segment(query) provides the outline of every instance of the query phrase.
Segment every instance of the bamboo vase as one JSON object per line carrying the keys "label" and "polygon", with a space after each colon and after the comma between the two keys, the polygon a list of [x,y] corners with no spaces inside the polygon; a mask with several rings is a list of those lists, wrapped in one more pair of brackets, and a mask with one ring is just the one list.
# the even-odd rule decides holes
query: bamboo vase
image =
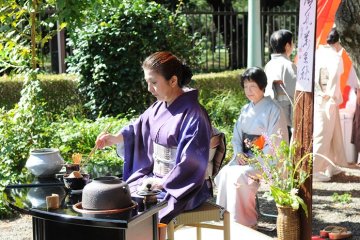
{"label": "bamboo vase", "polygon": [[277,223],[276,221],[277,227],[277,239],[280,240],[300,240],[300,221],[298,211],[286,206],[277,206],[278,212]]}

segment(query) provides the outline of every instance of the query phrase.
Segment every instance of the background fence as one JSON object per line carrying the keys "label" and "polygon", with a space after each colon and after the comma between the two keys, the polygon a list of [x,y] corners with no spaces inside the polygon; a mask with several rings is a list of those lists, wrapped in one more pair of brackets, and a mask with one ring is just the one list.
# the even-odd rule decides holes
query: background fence
{"label": "background fence", "polygon": [[[198,12],[185,11],[181,13],[186,17],[190,27],[191,33],[197,35],[198,40],[200,38],[201,44],[204,50],[201,56],[201,62],[198,71],[202,72],[219,71],[243,68],[247,66],[247,52],[248,12],[222,11],[206,11]],[[270,37],[273,32],[279,29],[287,29],[293,32],[294,36],[294,42],[296,43],[298,31],[298,9],[292,9],[277,8],[270,10],[263,10],[261,13],[261,34],[262,38],[260,39],[262,48],[262,66],[270,60],[271,49],[269,43]]]}
{"label": "background fence", "polygon": [[[216,72],[220,71],[244,68],[247,66],[247,50],[248,12],[224,11],[194,11],[184,10],[181,14],[185,16],[189,25],[189,29],[191,34],[195,35],[198,42],[193,44],[201,44],[203,48],[201,56],[201,62],[197,69],[193,69],[197,72]],[[298,32],[298,9],[278,8],[273,8],[272,10],[261,10],[261,38],[257,41],[261,41],[262,65],[264,65],[269,61],[271,52],[269,42],[271,34],[278,29],[287,29],[293,32],[295,45]],[[63,57],[60,61],[58,47],[58,39],[62,39],[59,46],[63,46],[63,51],[65,51],[65,36],[63,30],[49,42],[50,56],[44,53],[45,58],[43,60],[41,66],[44,70],[55,73],[64,72],[65,66]],[[59,60],[64,67],[63,71],[59,71]],[[71,54],[71,49],[67,46],[65,54]],[[46,57],[46,61],[51,60],[50,64],[44,61]]]}

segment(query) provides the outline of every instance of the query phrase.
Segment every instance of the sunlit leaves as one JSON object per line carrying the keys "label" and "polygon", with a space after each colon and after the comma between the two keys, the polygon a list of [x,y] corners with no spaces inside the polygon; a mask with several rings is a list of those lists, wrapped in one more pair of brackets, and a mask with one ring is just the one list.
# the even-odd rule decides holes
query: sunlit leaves
{"label": "sunlit leaves", "polygon": [[144,84],[141,63],[146,56],[161,49],[172,51],[182,59],[187,59],[189,63],[194,63],[195,56],[200,55],[195,53],[196,49],[192,47],[190,35],[185,33],[182,24],[182,19],[178,19],[175,23],[171,23],[168,18],[173,14],[157,3],[140,0],[126,0],[116,7],[105,5],[101,9],[108,14],[102,13],[98,16],[94,16],[83,28],[77,30],[72,37],[73,55],[69,60],[69,71],[75,72],[81,75],[79,87],[81,93],[86,96],[87,105],[95,118],[99,113],[104,114],[116,115],[130,110],[129,106],[139,112],[143,111],[151,100]]}
{"label": "sunlit leaves", "polygon": [[[0,20],[1,24],[0,29],[0,42],[2,45],[2,52],[0,56],[0,73],[5,71],[8,69],[14,72],[21,72],[29,68],[31,59],[28,54],[34,55],[34,60],[37,61],[38,50],[31,52],[31,37],[33,34],[35,41],[34,46],[42,47],[60,30],[64,29],[68,24],[60,20],[69,17],[68,15],[62,15],[62,13],[66,13],[66,11],[55,11],[55,6],[59,3],[66,3],[69,1],[44,0],[35,2],[26,0],[22,1],[10,0],[0,2]],[[31,31],[31,14],[36,13],[35,24],[35,31]],[[70,7],[69,4],[63,7]],[[77,1],[72,1],[76,3]]]}

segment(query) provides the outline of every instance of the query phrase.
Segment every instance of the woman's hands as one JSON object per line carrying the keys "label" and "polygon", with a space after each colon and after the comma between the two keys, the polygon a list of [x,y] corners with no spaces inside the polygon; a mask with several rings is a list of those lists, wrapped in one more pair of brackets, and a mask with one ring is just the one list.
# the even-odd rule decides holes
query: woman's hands
{"label": "woman's hands", "polygon": [[[163,188],[163,179],[153,177],[149,177],[144,180],[142,184],[139,188],[138,190],[144,190],[142,191],[151,190],[162,190]],[[149,190],[148,188],[148,185],[151,186]]]}
{"label": "woman's hands", "polygon": [[99,135],[97,138],[95,143],[98,149],[102,149],[107,146],[111,146],[112,145],[117,144],[123,141],[123,136],[122,134],[114,135],[107,133],[104,132],[100,134]]}
{"label": "woman's hands", "polygon": [[249,158],[248,158],[247,154],[243,153],[238,153],[236,157],[236,161],[237,161],[239,165],[247,165],[248,163]]}
{"label": "woman's hands", "polygon": [[326,103],[330,98],[330,96],[328,95],[324,95],[323,98],[323,99]]}

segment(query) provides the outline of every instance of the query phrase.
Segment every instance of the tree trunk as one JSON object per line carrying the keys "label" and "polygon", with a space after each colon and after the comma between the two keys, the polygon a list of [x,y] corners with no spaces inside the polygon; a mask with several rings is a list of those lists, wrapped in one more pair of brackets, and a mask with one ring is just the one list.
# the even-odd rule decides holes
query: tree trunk
{"label": "tree trunk", "polygon": [[359,0],[342,0],[337,11],[336,16],[335,22],[336,24],[336,28],[340,35],[341,44],[347,52],[352,61],[358,77],[360,77],[360,28],[359,24],[360,14],[360,4]]}
{"label": "tree trunk", "polygon": [[[304,92],[296,91],[295,96],[296,101],[294,111],[294,130],[293,137],[295,142],[300,143],[300,147],[296,149],[296,154],[295,152],[296,159],[300,159],[308,153],[312,151],[313,122],[314,100],[313,101],[314,96],[313,95],[314,91],[310,92]],[[300,211],[301,240],[305,240],[310,239],[312,231],[312,191],[313,193],[312,184],[312,176],[309,177],[301,187],[299,195],[304,201],[307,205],[308,209],[308,216],[307,218],[304,211]],[[307,158],[306,160],[307,162],[304,166],[306,171],[310,171],[308,162],[311,159]]]}
{"label": "tree trunk", "polygon": [[32,65],[32,69],[35,70],[37,65],[36,62],[36,20],[37,4],[37,0],[34,0],[32,6],[33,4],[33,8],[31,14],[30,12],[31,20],[31,45]]}

